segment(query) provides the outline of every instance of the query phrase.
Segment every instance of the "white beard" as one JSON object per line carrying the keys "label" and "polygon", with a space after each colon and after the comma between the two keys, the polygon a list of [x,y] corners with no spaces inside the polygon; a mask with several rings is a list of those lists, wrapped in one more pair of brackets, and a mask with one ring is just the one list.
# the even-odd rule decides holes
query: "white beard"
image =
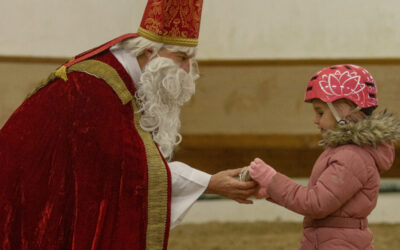
{"label": "white beard", "polygon": [[195,91],[195,86],[194,81],[198,78],[194,74],[186,72],[170,59],[162,57],[156,57],[147,64],[141,77],[135,96],[139,106],[139,110],[142,114],[140,121],[140,126],[144,130],[152,133],[153,140],[157,143],[162,154],[168,160],[172,159],[174,148],[181,142],[182,136],[178,133],[181,125],[179,116],[181,106],[189,100]]}

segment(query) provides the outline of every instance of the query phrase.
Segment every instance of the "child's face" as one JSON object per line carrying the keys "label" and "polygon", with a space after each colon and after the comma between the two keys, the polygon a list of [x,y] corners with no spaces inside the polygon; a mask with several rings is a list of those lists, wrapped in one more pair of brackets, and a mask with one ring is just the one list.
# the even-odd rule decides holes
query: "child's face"
{"label": "child's face", "polygon": [[327,104],[318,99],[316,99],[312,101],[313,108],[316,116],[315,117],[314,123],[317,125],[321,132],[322,133],[326,132],[327,130],[332,129],[336,126],[336,121]]}

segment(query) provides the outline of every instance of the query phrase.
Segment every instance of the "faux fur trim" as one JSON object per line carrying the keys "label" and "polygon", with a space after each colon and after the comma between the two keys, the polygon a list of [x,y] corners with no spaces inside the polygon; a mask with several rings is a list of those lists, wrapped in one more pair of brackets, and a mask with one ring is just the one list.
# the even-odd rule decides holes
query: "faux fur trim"
{"label": "faux fur trim", "polygon": [[370,116],[357,122],[350,122],[344,125],[337,125],[334,129],[330,130],[323,134],[323,140],[321,140],[319,144],[324,147],[333,146],[333,147],[341,145],[350,144],[365,145],[374,146],[389,141],[394,142],[400,140],[400,120],[396,116],[391,113],[387,113],[385,109],[385,111],[374,113]]}

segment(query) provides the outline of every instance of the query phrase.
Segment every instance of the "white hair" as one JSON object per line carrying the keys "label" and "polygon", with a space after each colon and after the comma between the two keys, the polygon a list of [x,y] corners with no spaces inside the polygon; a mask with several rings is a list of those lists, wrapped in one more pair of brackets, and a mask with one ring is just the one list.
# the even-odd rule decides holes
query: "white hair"
{"label": "white hair", "polygon": [[181,106],[189,100],[195,91],[194,79],[191,74],[187,73],[169,58],[160,57],[156,57],[147,64],[139,82],[135,97],[140,107],[138,111],[143,113],[140,120],[140,125],[142,129],[151,133],[154,141],[157,143],[161,152],[168,161],[172,158],[174,149],[181,141],[182,137],[179,131],[181,125],[180,118],[180,112]]}
{"label": "white hair", "polygon": [[197,47],[192,47],[173,45],[165,44],[157,42],[152,41],[140,36],[135,38],[130,38],[122,41],[113,46],[113,49],[122,49],[130,51],[133,56],[137,57],[143,54],[146,49],[150,47],[153,48],[153,53],[154,57],[162,48],[164,48],[172,52],[177,52],[177,51],[185,53],[190,56],[195,55],[197,51]]}
{"label": "white hair", "polygon": [[137,84],[137,90],[135,94],[135,98],[139,106],[138,112],[143,112],[139,123],[142,129],[151,133],[154,141],[158,144],[160,150],[164,157],[168,160],[172,159],[174,148],[181,142],[182,137],[179,131],[181,124],[179,116],[181,107],[185,102],[189,101],[195,90],[195,86],[194,82],[199,76],[197,62],[192,58],[191,63],[190,71],[188,74],[171,59],[157,56],[158,52],[164,48],[172,52],[182,52],[190,56],[194,56],[196,52],[196,47],[189,47],[165,44],[154,42],[142,37],[126,39],[112,48],[128,50],[135,57],[141,56],[148,47],[154,48],[152,58],[146,65],[141,76],[140,80]]}

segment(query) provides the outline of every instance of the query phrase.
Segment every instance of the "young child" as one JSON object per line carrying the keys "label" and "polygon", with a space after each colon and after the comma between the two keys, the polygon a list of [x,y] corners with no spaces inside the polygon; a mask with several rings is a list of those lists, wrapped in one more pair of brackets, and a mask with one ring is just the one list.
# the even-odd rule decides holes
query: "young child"
{"label": "young child", "polygon": [[393,142],[400,138],[400,121],[392,115],[385,112],[372,113],[377,106],[377,89],[372,75],[362,68],[355,65],[337,65],[330,67],[324,68],[311,78],[307,86],[305,97],[305,101],[312,103],[316,116],[314,122],[321,131],[323,138],[321,143],[326,149],[317,160],[313,168],[307,187],[299,185],[258,158],[251,162],[248,171],[252,179],[258,182],[260,186],[257,198],[266,198],[293,211],[305,216],[303,224],[304,231],[300,249],[373,249],[373,236],[367,225],[367,217],[376,206],[380,183],[380,174],[390,169],[395,157]]}

